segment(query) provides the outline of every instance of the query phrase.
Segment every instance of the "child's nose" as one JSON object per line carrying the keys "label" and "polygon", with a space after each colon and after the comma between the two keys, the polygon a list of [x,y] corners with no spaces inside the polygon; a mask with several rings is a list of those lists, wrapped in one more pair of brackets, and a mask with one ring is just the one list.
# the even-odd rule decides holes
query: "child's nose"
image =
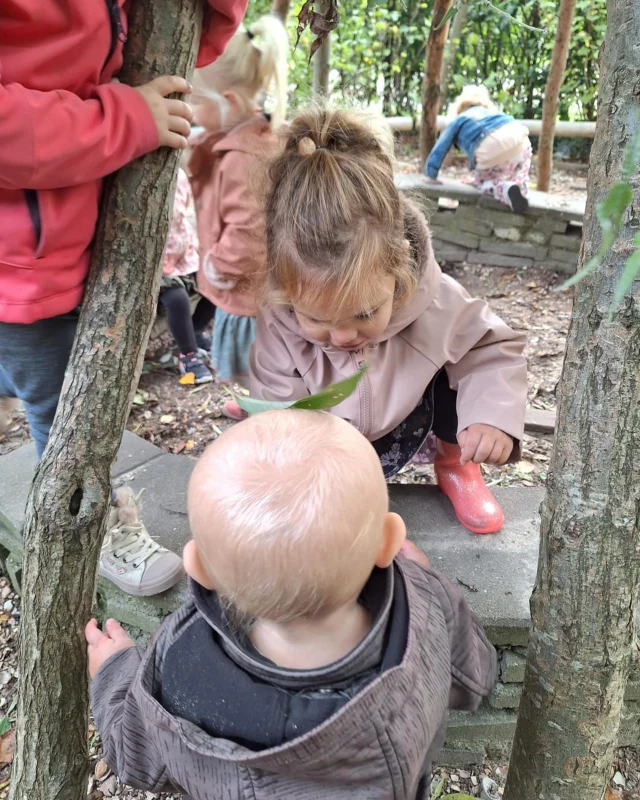
{"label": "child's nose", "polygon": [[336,346],[347,346],[357,340],[358,333],[356,329],[352,328],[346,328],[342,329],[335,329],[331,334],[333,342]]}

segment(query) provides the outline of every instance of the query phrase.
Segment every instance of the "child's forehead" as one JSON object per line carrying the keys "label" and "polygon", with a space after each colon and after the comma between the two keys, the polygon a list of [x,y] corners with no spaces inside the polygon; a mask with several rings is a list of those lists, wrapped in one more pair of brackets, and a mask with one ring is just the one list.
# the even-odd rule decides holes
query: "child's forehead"
{"label": "child's forehead", "polygon": [[347,320],[376,310],[393,296],[395,284],[393,276],[385,276],[383,280],[371,282],[347,300],[344,296],[344,291],[338,288],[334,289],[326,287],[322,289],[301,287],[300,291],[292,299],[292,304],[297,312],[319,319],[333,322]]}

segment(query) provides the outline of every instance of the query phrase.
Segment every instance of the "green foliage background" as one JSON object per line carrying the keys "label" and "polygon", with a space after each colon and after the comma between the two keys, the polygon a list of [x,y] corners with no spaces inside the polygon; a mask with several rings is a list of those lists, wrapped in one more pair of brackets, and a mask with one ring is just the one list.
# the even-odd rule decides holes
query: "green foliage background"
{"label": "green foliage background", "polygon": [[[340,0],[341,20],[337,31],[332,34],[332,93],[335,101],[368,105],[380,99],[386,115],[415,115],[419,108],[425,53],[433,0]],[[553,46],[558,0],[494,0],[497,6],[520,21],[543,30],[538,34],[498,14],[481,0],[469,0],[469,14],[461,39],[448,97],[452,97],[466,83],[486,83],[498,103],[518,118],[540,118],[544,90]],[[606,0],[577,0],[569,60],[561,100],[560,119],[596,120],[596,84],[599,78],[598,53],[606,25]],[[306,32],[290,59],[291,102],[294,107],[303,103],[310,97],[312,68],[307,64],[311,35]],[[248,16],[250,21],[270,10],[271,0],[250,0]],[[303,0],[292,0],[288,26],[292,46],[295,41],[296,17]]]}

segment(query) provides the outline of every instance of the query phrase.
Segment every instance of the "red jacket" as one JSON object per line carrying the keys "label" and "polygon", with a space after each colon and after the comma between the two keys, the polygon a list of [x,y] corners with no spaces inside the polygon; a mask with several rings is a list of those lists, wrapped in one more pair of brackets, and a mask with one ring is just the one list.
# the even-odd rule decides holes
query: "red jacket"
{"label": "red jacket", "polygon": [[[110,82],[122,66],[122,49],[126,34],[126,0],[0,0],[0,322],[29,323],[68,312],[81,302],[90,258],[90,245],[94,234],[103,177],[158,146],[157,128],[145,102],[133,88]],[[248,0],[208,0],[197,66],[204,66],[219,56],[242,19]]]}

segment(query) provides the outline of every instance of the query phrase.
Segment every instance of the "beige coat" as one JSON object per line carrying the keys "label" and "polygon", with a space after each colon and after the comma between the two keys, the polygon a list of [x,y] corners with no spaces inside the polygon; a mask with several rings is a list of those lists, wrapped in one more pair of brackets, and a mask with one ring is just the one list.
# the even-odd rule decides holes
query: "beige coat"
{"label": "beige coat", "polygon": [[[519,442],[523,437],[527,382],[526,363],[523,353],[527,335],[513,330],[491,311],[484,301],[472,298],[454,279],[443,274],[434,259],[428,228],[424,218],[414,206],[407,204],[406,234],[421,272],[418,289],[411,301],[392,316],[390,324],[379,339],[360,351],[351,352],[310,341],[304,337],[293,310],[287,306],[268,309],[259,316],[250,364],[250,388],[252,397],[275,401],[299,399],[351,375],[366,361],[369,368],[355,393],[333,409],[334,413],[350,422],[371,441],[375,441],[397,427],[418,404],[427,386],[441,368],[445,367],[451,388],[457,391],[458,433],[475,423],[489,424],[507,433]],[[516,445],[512,458],[517,457],[520,448]]]}

